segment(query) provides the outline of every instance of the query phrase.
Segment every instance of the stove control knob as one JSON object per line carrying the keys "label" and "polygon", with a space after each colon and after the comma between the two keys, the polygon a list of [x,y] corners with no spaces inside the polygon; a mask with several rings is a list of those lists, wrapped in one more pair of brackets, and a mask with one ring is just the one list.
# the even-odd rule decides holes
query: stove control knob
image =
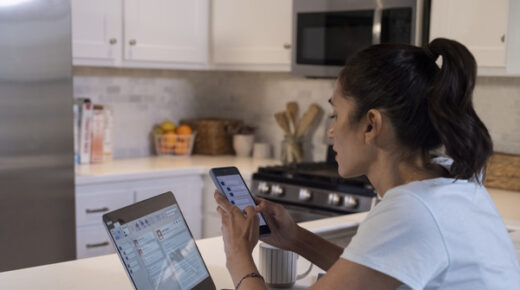
{"label": "stove control knob", "polygon": [[268,194],[270,190],[270,189],[269,185],[265,182],[259,182],[258,187],[258,189],[259,193],[264,194]]}
{"label": "stove control knob", "polygon": [[282,187],[279,185],[272,185],[271,190],[271,195],[279,196],[283,195],[284,191]]}
{"label": "stove control knob", "polygon": [[333,206],[337,206],[340,205],[341,200],[341,196],[337,193],[329,193],[328,198],[328,204]]}
{"label": "stove control knob", "polygon": [[310,190],[308,189],[300,189],[299,194],[299,200],[306,201],[310,200],[312,198],[312,194]]}
{"label": "stove control knob", "polygon": [[357,207],[358,206],[358,202],[357,198],[348,195],[343,198],[343,207],[347,208],[348,209],[353,209]]}

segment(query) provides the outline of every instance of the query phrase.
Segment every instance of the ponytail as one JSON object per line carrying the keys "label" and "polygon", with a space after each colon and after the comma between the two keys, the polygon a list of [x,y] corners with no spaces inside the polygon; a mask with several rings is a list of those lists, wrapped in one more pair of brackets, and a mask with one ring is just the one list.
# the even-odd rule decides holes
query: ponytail
{"label": "ponytail", "polygon": [[472,97],[476,76],[476,62],[472,54],[461,44],[455,41],[442,38],[436,38],[425,47],[425,52],[435,61],[438,56],[442,56],[442,65],[435,75],[431,92],[427,97],[428,116],[446,151],[447,155],[454,160],[450,171],[455,178],[462,179],[475,178],[477,182],[482,182],[479,175],[484,174],[487,161],[492,153],[492,142],[487,129],[474,110],[472,102]]}

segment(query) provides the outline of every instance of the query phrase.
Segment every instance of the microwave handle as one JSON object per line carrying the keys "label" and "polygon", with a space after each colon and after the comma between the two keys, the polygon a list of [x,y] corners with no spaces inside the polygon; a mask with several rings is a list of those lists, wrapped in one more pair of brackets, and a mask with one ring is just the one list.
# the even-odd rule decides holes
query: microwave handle
{"label": "microwave handle", "polygon": [[376,8],[374,11],[373,25],[372,28],[372,44],[379,44],[381,41],[381,34],[382,16],[383,10],[380,8]]}

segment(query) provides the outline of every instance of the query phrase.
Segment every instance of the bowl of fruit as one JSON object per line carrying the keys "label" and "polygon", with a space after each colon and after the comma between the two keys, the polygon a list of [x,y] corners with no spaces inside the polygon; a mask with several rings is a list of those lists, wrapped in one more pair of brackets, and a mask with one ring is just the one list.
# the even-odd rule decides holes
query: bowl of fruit
{"label": "bowl of fruit", "polygon": [[154,126],[153,132],[154,138],[154,142],[157,155],[161,156],[184,155],[191,155],[196,133],[187,125],[176,126],[174,122],[167,120],[159,124]]}

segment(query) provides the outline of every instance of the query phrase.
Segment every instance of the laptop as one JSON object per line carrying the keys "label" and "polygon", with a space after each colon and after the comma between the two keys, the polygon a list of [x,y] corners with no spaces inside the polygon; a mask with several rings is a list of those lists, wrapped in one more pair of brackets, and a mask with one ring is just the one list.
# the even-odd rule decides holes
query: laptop
{"label": "laptop", "polygon": [[167,192],[103,215],[103,221],[129,277],[136,290],[189,289],[205,290],[210,289],[216,289],[208,270],[202,258],[176,200],[172,192]]}

